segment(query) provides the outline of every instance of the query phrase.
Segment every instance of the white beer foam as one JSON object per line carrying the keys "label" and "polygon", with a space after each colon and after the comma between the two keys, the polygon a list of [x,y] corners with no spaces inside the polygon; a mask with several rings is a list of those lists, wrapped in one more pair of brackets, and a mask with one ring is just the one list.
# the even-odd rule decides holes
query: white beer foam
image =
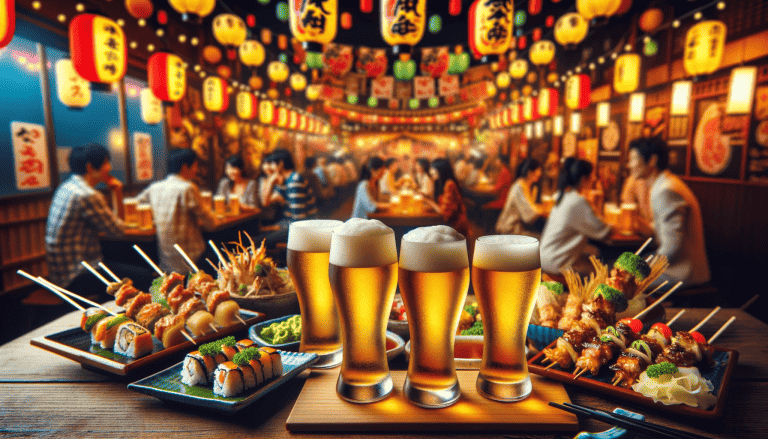
{"label": "white beer foam", "polygon": [[400,266],[407,270],[419,272],[447,272],[467,268],[469,264],[467,251],[466,238],[449,226],[439,225],[440,226],[423,227],[412,230],[402,237],[400,252]]}
{"label": "white beer foam", "polygon": [[336,220],[306,220],[290,223],[287,248],[292,250],[308,252],[329,252],[332,235],[334,228],[340,226],[343,222]]}
{"label": "white beer foam", "polygon": [[539,242],[536,238],[518,235],[491,235],[478,238],[475,247],[473,261],[473,266],[487,270],[498,271],[530,271],[541,267],[540,259]]}
{"label": "white beer foam", "polygon": [[370,220],[358,218],[352,218],[336,227],[333,231],[330,249],[330,263],[341,267],[375,267],[397,263],[397,253],[395,242],[394,231],[378,220]]}

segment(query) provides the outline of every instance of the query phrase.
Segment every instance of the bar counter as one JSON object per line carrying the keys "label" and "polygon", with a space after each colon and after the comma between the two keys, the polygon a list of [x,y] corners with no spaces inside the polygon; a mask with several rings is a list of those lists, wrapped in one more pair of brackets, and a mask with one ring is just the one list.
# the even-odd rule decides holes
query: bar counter
{"label": "bar counter", "polygon": [[[3,412],[0,433],[12,436],[59,437],[245,437],[335,437],[339,434],[292,434],[286,430],[285,423],[309,373],[305,371],[296,378],[233,416],[223,416],[217,412],[183,406],[167,405],[158,400],[126,389],[126,384],[155,372],[151,369],[125,380],[84,369],[77,363],[30,345],[30,339],[78,326],[80,312],[73,312],[0,347],[0,406]],[[733,315],[738,318],[715,344],[739,351],[739,360],[728,392],[725,413],[721,420],[710,422],[660,414],[619,401],[606,399],[571,386],[565,387],[573,403],[610,410],[618,406],[644,414],[650,421],[717,438],[739,437],[748,438],[768,438],[768,326],[740,309],[723,309],[701,329],[706,335],[718,328]],[[679,320],[679,327],[691,327],[706,315],[711,309],[689,309]],[[502,434],[482,434],[483,437],[553,438],[553,433],[535,434],[518,431],[509,431]],[[605,430],[610,426],[589,420],[580,420],[580,430],[593,432]],[[408,367],[402,354],[390,363],[392,370],[403,370]],[[404,434],[386,434],[381,437],[411,438],[436,436],[427,434]],[[448,434],[439,437],[478,437],[475,433]],[[371,438],[370,434],[351,434],[344,437]],[[675,315],[676,309],[667,309],[667,316]],[[555,437],[573,437],[575,433]]]}

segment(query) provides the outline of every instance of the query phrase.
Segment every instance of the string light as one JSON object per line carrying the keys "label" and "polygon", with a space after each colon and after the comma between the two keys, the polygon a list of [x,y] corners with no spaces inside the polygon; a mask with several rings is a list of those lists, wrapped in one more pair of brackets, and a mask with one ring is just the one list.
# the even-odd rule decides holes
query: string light
{"label": "string light", "polygon": [[724,10],[726,7],[726,3],[723,1],[722,1],[717,4],[717,9],[720,10]]}
{"label": "string light", "polygon": [[197,37],[193,37],[192,39],[191,37],[190,44],[193,46],[197,46],[199,42],[199,39]]}
{"label": "string light", "polygon": [[125,21],[123,19],[120,19],[116,20],[116,22],[120,27],[124,27],[125,25]]}
{"label": "string light", "polygon": [[58,20],[58,21],[62,22],[66,21],[66,15],[64,14],[59,14],[57,18]]}
{"label": "string light", "polygon": [[137,23],[138,23],[138,26],[143,27],[146,25],[146,20],[144,19],[139,19]]}
{"label": "string light", "polygon": [[178,41],[181,43],[185,43],[187,38],[186,35],[182,34],[181,33],[178,37]]}
{"label": "string light", "polygon": [[164,34],[164,30],[162,29],[158,29],[156,30],[156,34],[158,37],[162,37]]}
{"label": "string light", "polygon": [[155,48],[154,44],[150,44],[147,46],[147,50],[151,52],[155,50]]}
{"label": "string light", "polygon": [[195,65],[193,68],[195,72],[199,72],[201,70],[201,66],[198,64],[199,65]]}
{"label": "string light", "polygon": [[39,1],[33,1],[32,4],[33,9],[38,10],[41,8],[41,2]]}
{"label": "string light", "polygon": [[132,49],[136,49],[138,45],[139,44],[135,41],[132,41],[129,43],[129,47]]}
{"label": "string light", "polygon": [[703,14],[699,11],[697,11],[694,15],[694,19],[696,20],[700,20],[703,16]]}
{"label": "string light", "polygon": [[81,3],[78,3],[75,7],[76,11],[81,12],[83,12],[85,10],[85,6]]}
{"label": "string light", "polygon": [[680,21],[678,20],[674,20],[672,24],[673,27],[675,28],[679,28],[680,24]]}

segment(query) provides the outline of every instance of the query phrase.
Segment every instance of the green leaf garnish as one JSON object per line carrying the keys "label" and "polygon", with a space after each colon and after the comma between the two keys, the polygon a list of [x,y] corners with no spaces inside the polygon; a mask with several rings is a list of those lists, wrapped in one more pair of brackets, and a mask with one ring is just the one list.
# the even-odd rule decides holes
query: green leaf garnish
{"label": "green leaf garnish", "polygon": [[542,280],[541,285],[545,286],[549,291],[557,295],[561,295],[564,291],[564,285],[558,282],[551,282],[543,281]]}
{"label": "green leaf garnish", "polygon": [[123,314],[119,314],[113,318],[108,322],[106,326],[106,330],[109,330],[116,326],[121,324],[129,320],[130,320],[127,316]]}
{"label": "green leaf garnish", "polygon": [[656,378],[667,374],[671,374],[679,372],[678,368],[672,363],[668,362],[661,362],[663,363],[655,364],[650,366],[646,369],[646,373],[649,378]]}
{"label": "green leaf garnish", "polygon": [[234,355],[233,362],[239,366],[249,363],[253,358],[257,359],[261,357],[262,353],[258,348],[252,347],[253,348],[248,348]]}

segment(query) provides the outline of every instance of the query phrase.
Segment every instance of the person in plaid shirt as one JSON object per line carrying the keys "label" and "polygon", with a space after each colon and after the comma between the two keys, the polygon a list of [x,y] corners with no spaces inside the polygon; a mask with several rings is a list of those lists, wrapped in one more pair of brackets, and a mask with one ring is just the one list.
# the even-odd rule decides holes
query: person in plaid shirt
{"label": "person in plaid shirt", "polygon": [[193,181],[198,171],[199,161],[194,151],[187,149],[169,151],[168,178],[152,184],[138,195],[139,202],[149,202],[151,206],[156,230],[161,269],[165,271],[174,271],[184,273],[190,271],[183,258],[173,246],[177,243],[200,268],[204,265],[198,263],[205,252],[206,247],[201,228],[210,231],[216,224],[216,217],[209,206],[203,204],[199,189]]}
{"label": "person in plaid shirt", "polygon": [[49,211],[45,237],[47,262],[49,271],[49,279],[52,283],[86,296],[104,293],[104,286],[85,270],[81,262],[86,261],[94,265],[102,261],[101,248],[98,239],[99,233],[120,237],[124,235],[127,226],[110,210],[103,194],[94,188],[100,183],[105,183],[117,200],[122,200],[122,183],[116,178],[110,175],[111,168],[109,152],[103,145],[92,144],[85,146],[75,147],[68,158],[72,175],[56,189]]}

